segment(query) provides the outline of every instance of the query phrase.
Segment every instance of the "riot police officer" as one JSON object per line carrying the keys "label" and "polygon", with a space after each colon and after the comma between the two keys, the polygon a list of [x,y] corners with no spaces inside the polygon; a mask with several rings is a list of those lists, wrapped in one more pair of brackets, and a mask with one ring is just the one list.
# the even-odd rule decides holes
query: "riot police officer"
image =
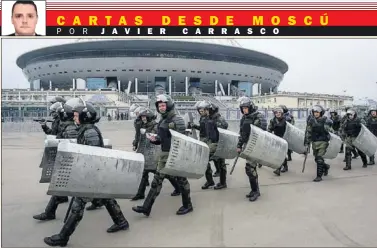
{"label": "riot police officer", "polygon": [[[56,113],[58,113],[60,121],[60,132],[56,136],[57,139],[76,139],[78,135],[78,127],[75,123],[73,119],[73,108],[78,101],[77,97],[67,101],[63,106],[61,102],[57,102],[60,106],[56,108]],[[51,220],[55,219],[56,211],[59,204],[63,203],[68,202],[68,197],[64,196],[51,196],[49,201],[43,213],[33,216],[34,219],[43,221],[46,220]]]}
{"label": "riot police officer", "polygon": [[[145,109],[139,113],[139,117],[141,121],[141,126],[139,127],[145,129],[147,133],[157,133],[157,124],[155,120],[156,119],[156,115],[149,109]],[[144,169],[141,182],[140,183],[137,194],[131,199],[133,201],[140,200],[145,198],[145,190],[149,183],[149,173],[154,173],[157,171],[155,170]],[[171,192],[171,196],[176,196],[180,195],[179,186],[177,181],[175,177],[166,175],[167,178],[170,182],[174,188],[174,190],[172,194]]]}
{"label": "riot police officer", "polygon": [[[286,130],[286,122],[287,122],[286,118],[284,114],[284,109],[280,107],[278,107],[273,110],[274,116],[275,117],[270,120],[268,128],[268,132],[273,133],[277,136],[282,138],[283,137]],[[281,167],[275,170],[274,173],[279,176],[280,176],[281,171],[283,173],[288,171],[288,169],[287,159],[286,157]]]}
{"label": "riot police officer", "polygon": [[[80,126],[77,139],[78,144],[93,146],[104,147],[102,135],[99,129],[92,123],[97,120],[98,120],[96,111],[93,105],[82,100],[73,109],[75,122]],[[74,197],[71,212],[67,220],[64,224],[59,234],[56,234],[50,237],[45,237],[44,242],[50,246],[66,246],[71,235],[72,235],[80,221],[82,220],[86,203],[91,199],[78,197]],[[118,204],[115,199],[103,199],[103,202],[114,223],[111,227],[106,230],[110,233],[128,229],[129,227],[129,223],[125,218]]]}
{"label": "riot police officer", "polygon": [[345,142],[346,146],[346,153],[345,151],[346,159],[346,166],[342,169],[345,170],[351,170],[351,153],[354,148],[357,151],[361,158],[363,165],[362,167],[365,168],[367,167],[367,158],[365,154],[361,151],[354,147],[353,142],[355,139],[359,134],[361,130],[361,125],[363,121],[363,120],[358,117],[356,112],[355,110],[351,108],[347,110],[346,115],[347,116],[341,127],[342,128],[342,132],[341,133],[343,137],[342,137]]}
{"label": "riot police officer", "polygon": [[[351,148],[350,146],[351,152],[353,155],[354,156],[350,159],[356,159],[359,155],[354,147],[352,146]],[[343,130],[342,126],[345,122],[347,119],[347,114],[346,115],[345,113],[343,117],[342,115],[340,126],[341,124],[340,129],[340,131]],[[350,106],[346,106],[345,109],[346,113],[350,109],[352,108]],[[340,133],[340,137],[345,137],[344,134]],[[344,145],[342,143],[341,149],[343,150]],[[345,157],[343,161],[344,162],[346,162],[346,154]]]}
{"label": "riot police officer", "polygon": [[[240,104],[239,105],[241,112],[243,115],[240,122],[240,132],[239,141],[237,145],[237,152],[241,153],[243,146],[247,144],[250,134],[251,130],[250,125],[251,124],[264,130],[266,130],[267,122],[263,115],[257,111],[256,112],[256,107],[249,97],[241,97],[239,100]],[[246,161],[245,171],[247,176],[249,180],[251,192],[245,196],[252,202],[257,200],[260,195],[257,168],[257,163],[250,161]]]}
{"label": "riot police officer", "polygon": [[[373,133],[373,135],[377,137],[377,106],[372,106],[369,108],[368,115],[366,123],[367,128]],[[370,157],[370,162],[367,164],[370,165],[375,165],[375,157],[374,155]]]}
{"label": "riot police officer", "polygon": [[[139,113],[145,110],[147,108],[143,107],[137,107],[134,112],[135,113],[136,119],[134,120],[135,136],[135,137],[132,144],[133,146],[133,150],[136,151],[138,145],[140,140],[140,131],[142,123],[141,119],[140,118]],[[148,183],[149,185],[149,182]]]}
{"label": "riot police officer", "polygon": [[[214,188],[216,190],[220,189],[227,188],[226,180],[227,170],[226,166],[225,159],[216,157],[212,158],[216,168],[216,173],[212,176],[215,177],[218,175],[220,180],[219,181]],[[215,104],[211,102],[210,103],[209,114],[209,118],[215,122],[217,128],[227,129],[228,128],[228,124],[224,118],[223,118],[219,112],[219,107]]]}
{"label": "riot police officer", "polygon": [[[280,105],[279,107],[283,109],[283,114],[285,121],[289,122],[290,124],[295,125],[295,120],[294,116],[290,113],[289,109],[284,105]],[[292,161],[292,156],[291,158],[292,152],[292,150],[288,149],[287,156],[287,161]],[[284,167],[281,172],[283,172],[283,171],[285,167]]]}
{"label": "riot police officer", "polygon": [[[331,118],[333,125],[332,123],[332,128],[335,134],[339,136],[340,136],[339,129],[340,131],[341,119],[336,110],[332,109],[329,109],[330,116],[330,120]],[[339,153],[343,153],[344,151],[343,144],[342,142],[341,148]]]}
{"label": "riot police officer", "polygon": [[[172,129],[180,133],[184,134],[186,129],[185,122],[183,118],[175,113],[174,108],[174,103],[170,96],[162,94],[157,96],[155,105],[157,110],[161,115],[161,119],[158,124],[157,130],[157,136],[150,136],[149,138],[150,142],[161,146],[161,151],[157,168],[149,193],[142,206],[133,207],[132,210],[138,213],[142,213],[147,216],[150,215],[153,205],[162,188],[162,185],[166,175],[159,171],[165,167],[171,146],[171,135],[169,129]],[[182,205],[176,213],[178,215],[183,215],[193,211],[190,195],[190,185],[186,177],[176,177],[178,182],[182,198]]]}
{"label": "riot police officer", "polygon": [[59,125],[60,125],[59,113],[56,110],[62,106],[62,103],[60,102],[56,102],[52,104],[49,109],[50,111],[50,115],[52,116],[53,120],[52,125],[51,123],[51,128],[48,127],[45,121],[41,122],[40,123],[43,131],[48,135],[57,135],[60,131]]}
{"label": "riot police officer", "polygon": [[323,175],[327,176],[329,171],[330,167],[329,165],[325,163],[323,156],[326,152],[329,144],[330,139],[330,135],[332,122],[324,115],[325,111],[323,107],[319,105],[315,105],[312,109],[312,117],[309,121],[306,127],[305,139],[304,144],[307,151],[309,148],[311,142],[312,146],[313,153],[317,166],[317,177],[312,181],[317,182],[322,181],[322,177]]}

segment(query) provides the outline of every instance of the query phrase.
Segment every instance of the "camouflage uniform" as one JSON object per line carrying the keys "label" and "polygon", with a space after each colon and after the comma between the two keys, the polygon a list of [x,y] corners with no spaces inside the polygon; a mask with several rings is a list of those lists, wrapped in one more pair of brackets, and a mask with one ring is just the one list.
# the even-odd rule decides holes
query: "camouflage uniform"
{"label": "camouflage uniform", "polygon": [[[155,120],[155,116],[147,115],[152,112],[148,109],[147,109],[139,113],[141,123],[139,131],[142,128],[146,130],[147,133],[156,133],[157,131],[157,124]],[[149,183],[149,173],[156,173],[156,170],[152,170],[144,169],[142,176],[142,177],[138,190],[137,194],[132,199],[132,201],[140,200],[145,198],[145,190]],[[176,196],[180,195],[179,186],[175,177],[166,175],[166,177],[170,182],[174,188],[174,192],[170,194],[172,195],[170,196]],[[147,121],[145,124],[141,119],[142,115],[147,117]],[[149,142],[148,139],[147,142]]]}
{"label": "camouflage uniform", "polygon": [[[322,180],[322,175],[327,176],[330,166],[324,162],[323,156],[326,152],[329,145],[330,136],[330,132],[334,131],[331,129],[332,121],[325,116],[323,116],[325,111],[322,106],[314,105],[312,112],[312,118],[310,118],[308,123],[306,127],[305,139],[304,144],[308,148],[311,142],[312,146],[313,153],[317,166],[317,177],[312,181],[318,182]],[[314,112],[320,112],[320,117],[316,118],[314,115]]]}
{"label": "camouflage uniform", "polygon": [[[347,115],[345,115],[341,118],[340,125],[339,134],[342,139],[344,136],[344,134],[342,134],[342,129],[343,129],[342,127],[344,124],[347,118]],[[356,159],[359,155],[354,147],[350,147],[351,151],[351,152],[353,155],[354,156],[350,159]],[[344,143],[343,143],[341,147],[342,152],[344,149]],[[343,161],[344,162],[346,162],[346,154],[345,157]],[[351,108],[349,107],[348,107],[345,109],[346,111]],[[344,142],[344,140],[342,141]]]}
{"label": "camouflage uniform", "polygon": [[[99,129],[92,123],[97,121],[95,108],[89,103],[80,102],[80,104],[78,104],[74,107],[74,111],[79,112],[80,128],[78,132],[77,143],[78,144],[93,146],[104,147],[102,135]],[[93,199],[80,197],[73,197],[71,211],[67,220],[64,224],[59,234],[56,234],[50,237],[45,237],[44,242],[50,246],[66,246],[70,237],[83,217],[86,204]],[[122,212],[119,205],[115,199],[101,199],[114,223],[107,231],[110,233],[128,229],[129,225]]]}
{"label": "camouflage uniform", "polygon": [[[171,145],[171,135],[168,129],[172,129],[180,133],[184,134],[186,129],[184,119],[175,113],[174,108],[174,104],[170,97],[166,95],[158,95],[156,103],[156,108],[159,112],[159,103],[166,103],[167,107],[165,112],[161,113],[161,119],[157,126],[158,134],[155,142],[150,141],[157,145],[161,145],[161,151],[157,167],[157,172],[155,173],[151,188],[146,199],[145,200],[143,206],[137,206],[132,208],[132,210],[138,213],[142,213],[147,216],[151,214],[152,207],[162,188],[163,182],[167,175],[160,172],[165,166],[168,158]],[[190,185],[186,177],[176,177],[178,182],[182,198],[182,207],[177,211],[177,215],[183,215],[193,211],[190,195]]]}
{"label": "camouflage uniform", "polygon": [[[237,149],[242,149],[244,145],[246,145],[249,139],[250,134],[251,130],[250,126],[251,124],[264,130],[266,130],[267,122],[263,115],[257,111],[254,104],[250,99],[246,97],[242,97],[240,100],[240,108],[243,115],[240,122],[240,132],[239,141],[237,145]],[[257,168],[258,163],[251,161],[246,161],[245,172],[248,177],[250,185],[251,192],[245,196],[251,201],[255,201],[260,195]],[[244,107],[248,108],[249,112],[244,114],[243,109]]]}
{"label": "camouflage uniform", "polygon": [[[346,166],[342,169],[345,170],[351,170],[351,153],[353,149],[357,151],[361,158],[363,165],[362,167],[365,168],[367,167],[367,159],[366,155],[355,147],[353,146],[353,142],[357,137],[359,134],[361,130],[361,126],[364,122],[364,120],[358,117],[356,111],[352,109],[348,109],[347,112],[346,117],[341,127],[342,129],[342,137],[346,145],[346,153],[345,151],[346,159]],[[348,117],[349,115],[353,115],[353,118]]]}
{"label": "camouflage uniform", "polygon": [[[295,125],[295,120],[294,116],[293,116],[285,105],[280,105],[280,106],[283,110],[284,117],[286,121],[293,125]],[[292,156],[291,158],[292,150],[288,149],[287,153],[288,159],[287,157],[287,161],[292,161]]]}
{"label": "camouflage uniform", "polygon": [[[368,116],[366,121],[366,125],[369,130],[377,137],[377,115],[374,115],[373,117],[372,113],[374,110],[377,114],[377,107],[375,106],[370,108],[367,116]],[[374,165],[375,163],[375,157],[374,155],[370,157],[370,162],[367,164],[370,165]]]}
{"label": "camouflage uniform", "polygon": [[[286,123],[287,121],[285,115],[283,115],[283,109],[281,108],[277,108],[273,110],[274,114],[275,115],[276,115],[277,111],[281,113],[281,117],[279,118],[275,116],[271,119],[267,128],[268,132],[273,133],[277,136],[282,138],[283,137],[286,130]],[[280,172],[287,172],[288,170],[287,158],[286,157],[283,163],[280,168],[277,169],[273,172],[277,175],[280,176]]]}

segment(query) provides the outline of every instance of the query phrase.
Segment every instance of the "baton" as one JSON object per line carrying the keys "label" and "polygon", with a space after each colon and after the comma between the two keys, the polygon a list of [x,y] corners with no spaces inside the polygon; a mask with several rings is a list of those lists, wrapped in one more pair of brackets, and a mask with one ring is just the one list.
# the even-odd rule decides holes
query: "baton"
{"label": "baton", "polygon": [[308,146],[305,156],[303,164],[302,173],[304,173],[305,169],[306,162],[307,158],[310,148],[309,146]]}
{"label": "baton", "polygon": [[233,172],[237,163],[238,159],[240,155],[241,154],[238,154],[234,161],[232,168],[230,172],[230,174],[231,176]]}

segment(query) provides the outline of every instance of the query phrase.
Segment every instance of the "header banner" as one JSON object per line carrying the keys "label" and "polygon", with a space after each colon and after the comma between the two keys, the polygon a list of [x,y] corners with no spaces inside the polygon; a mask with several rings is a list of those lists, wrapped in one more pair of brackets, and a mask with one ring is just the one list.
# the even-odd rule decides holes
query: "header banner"
{"label": "header banner", "polygon": [[53,36],[179,36],[186,37],[209,36],[240,37],[261,36],[265,37],[288,36],[307,36],[325,37],[336,36],[377,36],[377,3],[369,2],[340,3],[328,2],[307,3],[273,2],[234,2],[230,3],[220,2],[164,2],[71,2],[66,2],[46,1],[46,36]]}

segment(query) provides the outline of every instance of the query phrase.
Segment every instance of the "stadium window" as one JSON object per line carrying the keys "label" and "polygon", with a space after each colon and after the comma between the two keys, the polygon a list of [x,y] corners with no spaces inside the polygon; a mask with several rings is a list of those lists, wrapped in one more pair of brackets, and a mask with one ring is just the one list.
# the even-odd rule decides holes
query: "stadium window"
{"label": "stadium window", "polygon": [[52,68],[52,65],[49,65],[50,68]]}
{"label": "stadium window", "polygon": [[77,73],[77,71],[73,71],[73,73]]}
{"label": "stadium window", "polygon": [[151,70],[150,69],[146,69],[146,71],[150,72]]}
{"label": "stadium window", "polygon": [[48,77],[50,74],[51,73],[47,73]]}
{"label": "stadium window", "polygon": [[104,71],[108,72],[111,71],[107,69]]}
{"label": "stadium window", "polygon": [[92,70],[87,70],[87,72],[92,72]]}
{"label": "stadium window", "polygon": [[133,69],[129,69],[129,71],[135,71]]}
{"label": "stadium window", "polygon": [[46,74],[42,74],[42,76],[46,76]]}
{"label": "stadium window", "polygon": [[56,72],[54,72],[53,75],[56,75]]}
{"label": "stadium window", "polygon": [[195,73],[195,71],[191,71],[191,73]]}
{"label": "stadium window", "polygon": [[207,71],[205,72],[208,74],[211,72]]}
{"label": "stadium window", "polygon": [[98,69],[97,68],[96,72],[100,72],[102,70]]}
{"label": "stadium window", "polygon": [[79,72],[83,72],[83,70],[79,70]]}
{"label": "stadium window", "polygon": [[177,72],[177,70],[172,70],[173,72]]}
{"label": "stadium window", "polygon": [[114,69],[111,71],[116,72],[117,72],[117,69]]}
{"label": "stadium window", "polygon": [[67,71],[64,71],[64,74],[67,74]]}
{"label": "stadium window", "polygon": [[197,73],[202,73],[202,71],[198,71]]}
{"label": "stadium window", "polygon": [[55,63],[55,67],[58,67],[60,65],[56,64]]}
{"label": "stadium window", "polygon": [[158,72],[162,71],[160,69],[156,69],[157,73]]}
{"label": "stadium window", "polygon": [[127,71],[127,69],[122,69],[122,71]]}
{"label": "stadium window", "polygon": [[226,75],[231,75],[228,73],[226,73]]}
{"label": "stadium window", "polygon": [[216,72],[212,72],[212,74],[216,74]]}
{"label": "stadium window", "polygon": [[182,70],[182,72],[186,72],[186,70]]}
{"label": "stadium window", "polygon": [[221,71],[220,75],[224,75],[223,71],[222,73]]}
{"label": "stadium window", "polygon": [[33,69],[36,70],[36,68]]}
{"label": "stadium window", "polygon": [[167,70],[163,70],[163,72],[167,72]]}
{"label": "stadium window", "polygon": [[236,74],[233,74],[233,76],[236,76]]}
{"label": "stadium window", "polygon": [[241,76],[241,74],[238,74],[238,76]]}
{"label": "stadium window", "polygon": [[139,72],[143,72],[143,69],[139,69]]}
{"label": "stadium window", "polygon": [[61,72],[59,72],[59,74],[64,74]]}
{"label": "stadium window", "polygon": [[37,67],[40,69],[41,69],[41,67]]}

